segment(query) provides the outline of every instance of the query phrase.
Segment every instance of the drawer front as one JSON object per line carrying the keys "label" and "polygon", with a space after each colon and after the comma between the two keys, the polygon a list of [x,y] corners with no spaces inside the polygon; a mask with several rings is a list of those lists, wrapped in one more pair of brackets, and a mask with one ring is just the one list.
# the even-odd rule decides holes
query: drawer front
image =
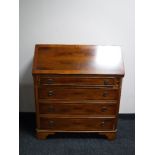
{"label": "drawer front", "polygon": [[91,115],[96,116],[115,115],[116,113],[116,104],[107,104],[85,103],[75,103],[77,104],[67,103],[64,104],[60,103],[53,103],[51,104],[40,104],[39,106],[39,110],[41,114],[49,114],[66,115]]}
{"label": "drawer front", "polygon": [[39,79],[39,83],[42,85],[53,85],[57,84],[64,85],[99,85],[110,86],[117,85],[118,83],[118,79],[111,77],[108,78],[104,77],[106,78],[102,78],[96,77],[97,78],[81,77],[56,77],[41,76]]}
{"label": "drawer front", "polygon": [[81,100],[79,99],[86,100],[116,100],[118,96],[118,90],[114,89],[106,89],[99,87],[98,88],[94,87],[88,88],[89,87],[83,88],[79,87],[75,88],[69,87],[59,87],[41,86],[43,87],[39,87],[39,91],[38,91],[40,100],[41,99],[47,99],[64,100]]}
{"label": "drawer front", "polygon": [[61,131],[83,131],[87,130],[91,131],[100,130],[113,130],[114,128],[115,119],[113,118],[40,118],[40,127],[41,129],[45,129]]}

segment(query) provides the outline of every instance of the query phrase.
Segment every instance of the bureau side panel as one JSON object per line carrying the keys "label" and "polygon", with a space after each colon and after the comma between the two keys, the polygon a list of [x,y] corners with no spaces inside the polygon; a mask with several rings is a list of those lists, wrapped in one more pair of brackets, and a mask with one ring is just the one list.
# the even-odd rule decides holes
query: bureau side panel
{"label": "bureau side panel", "polygon": [[116,113],[115,126],[115,130],[117,128],[118,118],[120,105],[121,94],[122,84],[122,78],[120,78],[118,82],[119,82],[120,87],[118,91],[118,96],[116,109]]}

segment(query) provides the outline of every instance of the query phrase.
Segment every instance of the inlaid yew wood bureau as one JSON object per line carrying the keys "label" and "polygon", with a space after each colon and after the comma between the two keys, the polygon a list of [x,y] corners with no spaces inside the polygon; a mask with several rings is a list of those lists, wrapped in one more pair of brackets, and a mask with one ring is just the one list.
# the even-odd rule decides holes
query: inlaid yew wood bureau
{"label": "inlaid yew wood bureau", "polygon": [[59,132],[95,132],[105,136],[109,139],[113,139],[116,137],[117,127],[117,123],[121,91],[122,79],[124,75],[124,68],[121,54],[121,50],[119,46],[107,46],[85,45],[48,45],[42,44],[35,46],[35,52],[34,56],[32,74],[33,74],[34,84],[35,99],[37,127],[36,131],[37,133],[37,138],[44,139],[49,135]]}

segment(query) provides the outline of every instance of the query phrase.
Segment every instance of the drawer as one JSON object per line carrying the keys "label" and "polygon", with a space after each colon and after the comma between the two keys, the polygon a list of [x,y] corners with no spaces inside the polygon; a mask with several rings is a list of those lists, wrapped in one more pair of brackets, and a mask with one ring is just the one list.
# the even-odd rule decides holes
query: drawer
{"label": "drawer", "polygon": [[65,87],[47,86],[41,86],[43,87],[39,87],[39,91],[38,91],[40,100],[41,99],[47,99],[64,100],[97,100],[115,100],[117,99],[119,95],[118,94],[118,90],[116,89],[105,89],[101,87],[69,87]]}
{"label": "drawer", "polygon": [[39,83],[42,85],[58,85],[56,84],[65,85],[99,85],[110,86],[117,85],[118,83],[118,79],[117,79],[113,77],[109,77],[105,78],[107,77],[102,78],[98,77],[90,77],[92,78],[88,77],[64,77],[66,76],[62,77],[46,76],[41,76],[39,79]]}
{"label": "drawer", "polygon": [[61,131],[86,131],[105,130],[112,130],[114,129],[115,119],[113,118],[40,118],[40,127],[41,129],[45,129]]}
{"label": "drawer", "polygon": [[48,114],[65,115],[92,115],[96,116],[115,115],[116,113],[117,108],[117,104],[109,104],[91,103],[77,103],[75,104],[69,103],[61,104],[63,103],[58,103],[44,104],[40,103],[39,108],[40,114]]}

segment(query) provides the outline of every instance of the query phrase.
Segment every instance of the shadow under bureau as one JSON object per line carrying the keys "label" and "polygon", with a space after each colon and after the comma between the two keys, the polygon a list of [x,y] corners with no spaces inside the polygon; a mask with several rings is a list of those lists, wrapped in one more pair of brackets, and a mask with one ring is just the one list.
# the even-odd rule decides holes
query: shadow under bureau
{"label": "shadow under bureau", "polygon": [[45,139],[49,135],[59,132],[95,132],[106,136],[110,140],[115,139],[117,130],[117,123],[121,91],[122,79],[124,75],[124,68],[121,54],[121,50],[119,46],[107,46],[85,45],[52,45],[40,44],[35,46],[35,52],[34,56],[32,74],[33,74],[35,99],[37,128],[36,129],[38,139]]}

